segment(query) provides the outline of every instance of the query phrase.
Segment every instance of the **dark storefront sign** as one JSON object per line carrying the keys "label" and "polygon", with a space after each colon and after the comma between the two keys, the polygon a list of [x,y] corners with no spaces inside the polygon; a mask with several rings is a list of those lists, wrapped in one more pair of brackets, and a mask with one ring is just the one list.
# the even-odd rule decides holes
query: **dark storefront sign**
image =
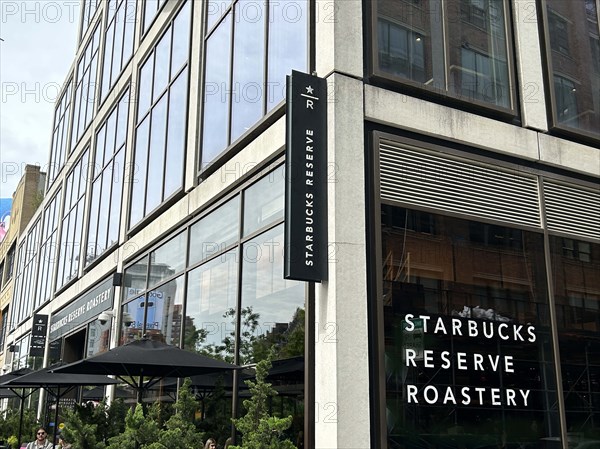
{"label": "dark storefront sign", "polygon": [[38,356],[43,357],[45,348],[47,328],[48,326],[48,315],[34,314],[33,323],[29,353],[30,357]]}
{"label": "dark storefront sign", "polygon": [[327,145],[327,84],[325,79],[294,71],[287,79],[286,142],[285,234],[285,247],[284,278],[289,279],[318,282],[326,279],[327,273]]}
{"label": "dark storefront sign", "polygon": [[113,308],[114,290],[112,276],[103,282],[92,289],[64,308],[59,312],[52,316],[50,324],[50,340],[55,340],[68,332],[95,317],[102,312]]}

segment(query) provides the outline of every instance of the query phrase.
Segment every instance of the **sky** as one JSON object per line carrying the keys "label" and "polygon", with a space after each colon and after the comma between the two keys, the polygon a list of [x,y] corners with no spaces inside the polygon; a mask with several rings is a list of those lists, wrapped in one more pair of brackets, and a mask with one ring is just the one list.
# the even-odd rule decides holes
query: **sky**
{"label": "sky", "polygon": [[79,20],[79,0],[0,0],[0,52],[0,198],[11,198],[26,164],[37,164],[46,170],[49,159],[55,102],[74,58]]}

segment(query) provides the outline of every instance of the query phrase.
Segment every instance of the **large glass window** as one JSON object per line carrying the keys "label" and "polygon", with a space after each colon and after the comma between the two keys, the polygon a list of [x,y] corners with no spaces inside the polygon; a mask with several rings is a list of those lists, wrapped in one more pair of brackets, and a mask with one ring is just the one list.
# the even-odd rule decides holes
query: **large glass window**
{"label": "large glass window", "polygon": [[146,0],[144,3],[143,28],[144,34],[148,28],[149,28],[167,0]]}
{"label": "large glass window", "polygon": [[[275,354],[274,366],[279,374],[271,379],[285,397],[277,400],[275,407],[285,416],[294,415],[294,424],[288,435],[295,441],[303,426],[304,308],[304,283],[283,280],[283,196],[284,192],[283,167],[279,167],[211,211],[125,269],[122,314],[128,314],[131,325],[121,329],[120,342],[124,343],[144,335],[212,357],[238,364],[255,363],[265,358],[273,347]],[[222,442],[229,436],[230,426],[220,426],[223,433],[215,436]],[[220,385],[231,390],[231,376]],[[209,406],[206,419],[217,419]],[[228,407],[221,397],[220,411]],[[216,379],[212,379],[209,389],[214,388]],[[222,416],[227,423],[230,416]]]}
{"label": "large glass window", "polygon": [[551,86],[552,112],[552,124],[557,128],[595,138],[600,138],[600,71],[598,67],[599,54],[598,39],[600,32],[598,21],[598,0],[545,0],[546,47],[549,76],[549,82]]}
{"label": "large glass window", "polygon": [[514,110],[514,96],[512,90],[512,71],[509,60],[510,37],[507,33],[507,2],[500,0],[377,0],[376,8],[377,51],[373,53],[375,74],[402,81],[416,87],[424,88],[434,93],[441,93],[461,100],[509,110]]}
{"label": "large glass window", "polygon": [[57,104],[55,112],[50,161],[48,169],[48,180],[47,185],[49,189],[58,173],[64,164],[68,154],[68,145],[69,143],[68,136],[71,100],[71,80],[68,80],[66,89]]}
{"label": "large glass window", "polygon": [[547,286],[545,273],[543,234],[383,205],[382,219],[383,294],[377,303],[383,310],[386,415],[388,447],[436,447],[442,445],[447,448],[508,447],[546,447],[559,441],[560,435]]}
{"label": "large glass window", "polygon": [[205,68],[203,125],[200,169],[206,168],[224,150],[285,98],[285,77],[293,70],[307,71],[308,45],[307,27],[308,13],[308,2],[304,0],[294,0],[255,2],[237,0],[232,2],[207,2],[207,31],[205,37]]}
{"label": "large glass window", "polygon": [[600,276],[600,244],[560,237],[550,236],[550,243],[552,274],[553,278],[563,386],[563,392],[569,441],[569,446],[580,447],[590,447],[600,441]]}
{"label": "large glass window", "polygon": [[4,275],[4,282],[8,282],[12,278],[13,274],[15,258],[16,250],[16,243],[13,243],[12,247],[9,250],[6,257],[6,267]]}
{"label": "large glass window", "polygon": [[136,9],[137,1],[133,0],[109,0],[107,4],[107,21],[104,50],[102,80],[100,101],[103,101],[110,90],[117,80],[122,70],[131,57],[133,50],[134,37],[136,18]]}
{"label": "large glass window", "polygon": [[97,25],[92,37],[87,44],[84,52],[77,65],[75,97],[74,102],[74,111],[71,136],[71,152],[90,123],[93,115],[96,95],[96,80],[98,61],[98,53],[100,38],[100,25]]}
{"label": "large glass window", "polygon": [[15,290],[13,294],[13,306],[12,310],[13,316],[13,327],[28,318],[31,314],[34,308],[34,299],[36,294],[35,285],[38,263],[37,257],[40,238],[40,221],[38,220],[32,227],[28,233],[26,238],[19,247],[17,270],[15,281]]}
{"label": "large glass window", "polygon": [[1,322],[0,327],[0,352],[4,351],[5,340],[8,327],[9,315],[9,307],[5,307],[2,311],[0,318]]}
{"label": "large glass window", "polygon": [[132,194],[130,226],[133,226],[167,199],[182,188],[183,183],[186,135],[188,84],[188,63],[190,40],[191,2],[186,2],[165,32],[140,70],[134,168],[132,180]]}
{"label": "large glass window", "polygon": [[59,210],[60,204],[61,192],[59,189],[53,198],[49,201],[44,213],[40,251],[39,271],[37,281],[37,285],[36,308],[50,299],[53,293],[52,279],[56,262],[58,242],[57,239],[57,232],[59,221]]}
{"label": "large glass window", "polygon": [[81,4],[82,10],[82,17],[80,35],[80,39],[83,39],[84,35],[88,28],[95,14],[99,4],[101,0],[82,0]]}
{"label": "large glass window", "polygon": [[64,206],[62,221],[61,242],[59,250],[60,254],[58,262],[58,271],[57,275],[56,288],[59,289],[68,282],[77,277],[78,273],[80,257],[82,250],[81,246],[83,229],[83,224],[85,201],[89,167],[88,160],[89,147],[85,151],[66,178]]}
{"label": "large glass window", "polygon": [[85,265],[89,264],[118,242],[119,234],[124,176],[125,171],[124,162],[126,147],[127,126],[130,101],[128,89],[122,97],[96,135],[95,154],[91,177],[92,181],[92,193],[86,250]]}

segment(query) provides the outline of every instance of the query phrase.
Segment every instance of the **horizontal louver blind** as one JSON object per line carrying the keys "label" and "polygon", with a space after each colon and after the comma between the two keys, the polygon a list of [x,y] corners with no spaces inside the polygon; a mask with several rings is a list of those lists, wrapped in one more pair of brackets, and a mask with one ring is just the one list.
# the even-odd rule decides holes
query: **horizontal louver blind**
{"label": "horizontal louver blind", "polygon": [[380,189],[382,199],[443,210],[475,217],[485,218],[537,227],[541,227],[538,185],[536,177],[477,164],[467,160],[442,156],[419,150],[411,149],[389,141],[380,141]]}
{"label": "horizontal louver blind", "polygon": [[600,191],[590,190],[574,186],[570,186],[545,180],[544,183],[544,194],[546,206],[547,229],[551,230],[600,239]]}

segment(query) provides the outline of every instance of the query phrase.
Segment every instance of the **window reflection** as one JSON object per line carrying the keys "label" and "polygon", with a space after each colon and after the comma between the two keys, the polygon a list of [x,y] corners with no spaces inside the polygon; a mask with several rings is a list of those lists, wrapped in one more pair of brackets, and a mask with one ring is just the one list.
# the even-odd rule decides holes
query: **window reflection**
{"label": "window reflection", "polygon": [[85,359],[101,353],[108,351],[110,347],[110,338],[111,322],[110,320],[102,324],[98,319],[88,325]]}
{"label": "window reflection", "polygon": [[237,251],[234,250],[217,257],[189,273],[184,341],[184,348],[234,363],[235,319],[237,308],[237,293],[238,259]]}
{"label": "window reflection", "polygon": [[204,105],[200,170],[208,167],[223,150],[248,130],[263,116],[283,100],[285,96],[285,78],[293,69],[306,72],[308,56],[308,38],[307,34],[308,6],[307,0],[286,0],[274,2],[236,0],[231,3],[227,2],[207,2],[207,14],[208,26],[205,43],[205,62]]}
{"label": "window reflection", "polygon": [[58,102],[55,112],[54,125],[52,139],[51,157],[48,169],[48,188],[51,186],[58,173],[63,166],[67,156],[69,140],[68,139],[68,131],[71,103],[71,89],[72,83],[70,79],[67,83],[67,88]]}
{"label": "window reflection", "polygon": [[[304,365],[304,283],[283,280],[283,228],[281,212],[284,192],[283,170],[280,166],[197,221],[124,270],[123,306],[121,313],[132,317],[121,327],[120,344],[141,338],[144,334],[210,357],[241,364],[259,362],[273,349],[275,358],[268,380],[281,395],[273,400],[274,413],[279,416],[294,416],[293,426],[286,434],[295,442],[303,429]],[[215,396],[206,402],[202,425],[224,441],[230,434],[230,409],[232,394],[232,377],[199,376],[194,382]],[[253,238],[242,235],[240,216],[249,226],[247,231]],[[248,393],[242,381],[239,395]],[[248,211],[239,211],[242,204],[247,204]],[[248,371],[241,380],[253,376]],[[191,255],[187,264],[185,258],[187,252]],[[185,305],[185,316],[181,315]]]}
{"label": "window reflection", "polygon": [[58,262],[57,285],[57,290],[71,280],[77,277],[81,252],[81,245],[83,230],[83,217],[89,166],[88,159],[89,148],[87,149],[67,177],[66,184],[62,225],[61,243],[59,250],[60,254]]}
{"label": "window reflection", "polygon": [[105,99],[107,94],[114,85],[122,70],[129,60],[133,51],[135,25],[136,21],[136,6],[138,2],[135,0],[108,0],[106,8],[108,10],[104,49],[102,78],[101,95],[101,100]]}
{"label": "window reflection", "polygon": [[285,178],[283,165],[247,189],[244,194],[245,203],[252,206],[244,208],[244,236],[248,235],[258,230],[265,225],[271,224],[279,220],[283,219],[284,205],[284,184]]}
{"label": "window reflection", "polygon": [[[384,321],[386,396],[386,417],[389,446],[431,447],[441,444],[450,448],[503,447],[547,447],[545,442],[560,436],[549,320],[549,311],[544,270],[543,238],[541,234],[382,205],[383,283],[382,305]],[[490,356],[508,357],[513,365],[494,369]],[[482,362],[478,367],[476,354],[480,354]],[[441,355],[445,352],[449,363],[445,363]],[[465,331],[470,326],[479,331]],[[461,357],[466,367],[461,368]]]}
{"label": "window reflection", "polygon": [[573,442],[582,444],[590,440],[599,440],[600,426],[598,419],[600,412],[600,280],[600,244],[558,237],[550,237],[550,247],[552,258],[552,273],[553,277],[563,385],[563,391],[569,435]]}
{"label": "window reflection", "polygon": [[299,331],[298,325],[303,327],[304,309],[304,283],[283,279],[283,224],[244,244],[242,248],[242,307],[240,312],[242,320],[240,356],[240,363],[254,363],[266,357],[271,346],[276,345],[280,358],[303,355],[303,344],[296,340],[295,332]]}
{"label": "window reflection", "polygon": [[600,33],[598,22],[596,0],[575,0],[566,2],[561,0],[546,0],[546,22],[548,39],[547,48],[549,69],[552,74],[550,81],[554,84],[553,101],[555,126],[573,130],[579,130],[596,137],[600,137],[600,72],[598,68],[599,55],[598,37]]}
{"label": "window reflection", "polygon": [[90,123],[93,115],[96,95],[96,78],[98,63],[98,55],[101,26],[97,25],[92,37],[89,39],[84,52],[78,63],[76,81],[74,111],[71,135],[71,143],[70,152],[74,149],[81,136]]}
{"label": "window reflection", "polygon": [[189,265],[194,265],[198,262],[211,257],[223,251],[233,243],[237,241],[239,234],[239,213],[240,201],[239,196],[237,196],[209,214],[191,227],[190,234],[190,256]]}
{"label": "window reflection", "polygon": [[473,101],[508,109],[513,109],[512,91],[508,61],[508,49],[510,42],[506,34],[506,2],[499,0],[378,0],[377,5],[377,67],[381,72],[416,83],[437,92],[448,93],[452,96],[467,101]]}
{"label": "window reflection", "polygon": [[187,241],[187,234],[183,232],[161,246],[156,250],[150,253],[150,268],[148,286],[151,287],[165,279],[170,277],[177,273],[182,271],[185,266]]}
{"label": "window reflection", "polygon": [[144,217],[155,209],[183,186],[183,181],[187,103],[187,65],[190,43],[191,2],[185,2],[175,18],[163,34],[140,70],[140,86],[138,92],[138,113],[136,133],[136,141],[132,179],[132,202],[129,227],[134,226]]}
{"label": "window reflection", "polygon": [[85,261],[86,266],[94,261],[108,249],[118,242],[120,220],[115,218],[121,215],[122,194],[125,169],[124,159],[126,150],[126,142],[127,122],[129,111],[129,91],[127,90],[109,116],[96,135],[95,156],[95,162],[92,167],[92,195],[89,216],[89,222]]}

